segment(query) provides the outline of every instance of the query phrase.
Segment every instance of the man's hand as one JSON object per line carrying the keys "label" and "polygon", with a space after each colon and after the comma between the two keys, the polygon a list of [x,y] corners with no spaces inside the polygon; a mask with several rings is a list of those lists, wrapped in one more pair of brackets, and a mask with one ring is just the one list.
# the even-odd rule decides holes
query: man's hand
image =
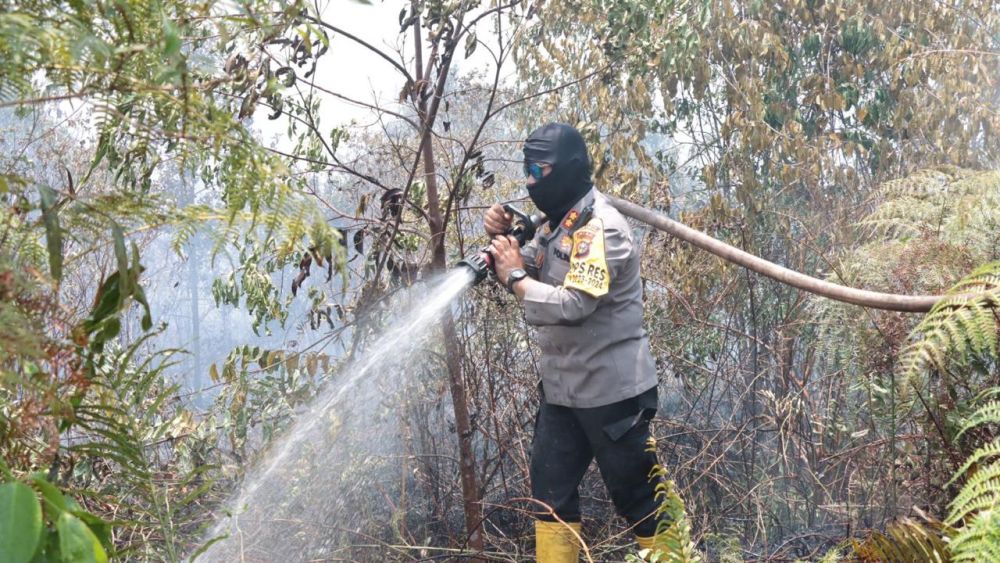
{"label": "man's hand", "polygon": [[506,285],[509,274],[513,269],[520,268],[524,269],[524,263],[523,258],[520,252],[520,246],[515,237],[507,235],[499,235],[494,238],[490,246],[490,252],[494,258],[494,267],[497,277],[501,284]]}
{"label": "man's hand", "polygon": [[484,216],[484,226],[487,234],[492,236],[505,234],[511,226],[513,215],[505,211],[501,205],[497,204],[493,204],[486,212]]}

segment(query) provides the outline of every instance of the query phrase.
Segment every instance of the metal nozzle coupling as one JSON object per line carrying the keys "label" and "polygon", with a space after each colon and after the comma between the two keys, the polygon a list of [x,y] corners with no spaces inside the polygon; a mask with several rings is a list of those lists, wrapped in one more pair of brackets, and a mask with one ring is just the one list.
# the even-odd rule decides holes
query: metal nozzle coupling
{"label": "metal nozzle coupling", "polygon": [[470,268],[474,275],[473,285],[478,284],[487,278],[493,267],[493,257],[484,249],[467,256],[458,263],[458,266],[464,266]]}
{"label": "metal nozzle coupling", "polygon": [[506,234],[515,236],[521,246],[523,246],[534,238],[537,228],[543,223],[545,219],[544,215],[538,214],[530,216],[524,213],[510,205],[505,205],[503,209],[512,215],[512,223],[510,228]]}
{"label": "metal nozzle coupling", "polygon": [[[514,236],[522,246],[534,238],[537,227],[545,220],[544,215],[537,215],[529,216],[509,205],[505,205],[504,209],[512,215],[512,223],[506,234]],[[474,253],[467,256],[458,262],[457,266],[464,266],[470,268],[474,275],[473,285],[477,285],[487,278],[494,270],[493,257],[489,252],[489,247],[487,246]]]}

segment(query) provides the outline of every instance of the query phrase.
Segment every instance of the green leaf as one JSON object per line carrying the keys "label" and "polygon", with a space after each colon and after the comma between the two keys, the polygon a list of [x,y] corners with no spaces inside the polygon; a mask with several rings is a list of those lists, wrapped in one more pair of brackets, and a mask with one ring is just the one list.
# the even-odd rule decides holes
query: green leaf
{"label": "green leaf", "polygon": [[121,289],[119,295],[119,302],[118,307],[122,308],[124,301],[131,292],[129,286],[129,276],[123,274],[129,270],[128,257],[124,239],[124,234],[121,228],[117,223],[112,223],[112,233],[114,245],[114,249],[119,271],[123,276],[119,278],[121,282]]}
{"label": "green leaf", "polygon": [[138,280],[143,268],[140,262],[140,257],[137,245],[133,242],[131,246],[133,259],[132,268],[129,274],[133,284],[132,291],[133,298],[143,306],[143,314],[141,318],[141,326],[146,332],[152,328],[152,319],[150,306],[143,290]]}
{"label": "green leaf", "polygon": [[71,512],[86,524],[104,548],[108,550],[112,549],[112,527],[110,523],[91,513],[81,510],[75,510]]}
{"label": "green leaf", "polygon": [[163,54],[164,58],[169,58],[178,53],[180,50],[182,43],[178,28],[174,23],[167,19],[163,21],[164,43]]}
{"label": "green leaf", "polygon": [[88,334],[94,331],[110,316],[116,314],[118,310],[117,306],[119,302],[120,289],[119,282],[120,272],[115,272],[99,287],[95,300],[95,305],[89,317],[84,324],[84,329]]}
{"label": "green leaf", "polygon": [[46,241],[49,254],[49,261],[51,274],[56,283],[61,280],[62,273],[63,255],[62,233],[55,208],[57,197],[56,192],[48,186],[40,185],[39,190],[41,198],[41,209],[46,231]]}
{"label": "green leaf", "polygon": [[90,528],[81,520],[71,513],[63,512],[59,517],[56,524],[56,528],[59,540],[59,546],[60,560],[69,563],[106,563],[108,558],[99,540]]}
{"label": "green leaf", "polygon": [[33,557],[39,540],[42,528],[42,513],[40,504],[33,490],[20,482],[11,482],[0,486],[0,563],[25,563]]}
{"label": "green leaf", "polygon": [[40,491],[47,504],[47,511],[51,517],[55,517],[62,512],[67,510],[67,506],[66,499],[59,489],[53,485],[41,474],[37,474],[31,479],[34,484]]}

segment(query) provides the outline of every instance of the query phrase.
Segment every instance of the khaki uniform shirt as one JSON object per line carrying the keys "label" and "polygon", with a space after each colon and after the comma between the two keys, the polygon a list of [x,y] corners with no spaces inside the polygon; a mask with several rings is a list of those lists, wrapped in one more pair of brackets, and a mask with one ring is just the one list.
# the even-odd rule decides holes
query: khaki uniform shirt
{"label": "khaki uniform shirt", "polygon": [[[563,219],[555,230],[545,225],[522,252],[529,275],[545,284],[528,286],[524,299],[526,322],[537,327],[541,356],[541,375],[546,403],[579,408],[603,406],[639,395],[657,385],[656,369],[643,325],[642,293],[639,249],[634,246],[631,228],[621,214],[596,190],[591,190]],[[586,220],[586,208],[592,208],[592,215]],[[576,226],[578,218],[586,223]]]}

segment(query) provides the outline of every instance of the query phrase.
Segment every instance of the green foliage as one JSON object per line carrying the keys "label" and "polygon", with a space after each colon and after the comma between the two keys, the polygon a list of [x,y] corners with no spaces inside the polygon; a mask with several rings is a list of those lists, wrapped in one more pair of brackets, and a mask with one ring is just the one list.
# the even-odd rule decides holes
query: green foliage
{"label": "green foliage", "polygon": [[[547,4],[538,10],[545,25],[530,26],[526,32],[527,40],[516,45],[521,78],[527,85],[526,92],[546,92],[539,105],[530,108],[524,129],[529,130],[541,122],[553,120],[575,124],[590,145],[595,177],[604,188],[628,196],[636,193],[653,179],[660,179],[655,163],[643,141],[652,130],[650,118],[655,114],[661,92],[676,91],[679,83],[695,80],[693,62],[704,42],[704,26],[709,17],[711,3],[703,0],[625,1],[582,0]],[[536,10],[531,7],[528,17]]]}
{"label": "green foliage", "polygon": [[262,349],[257,346],[242,345],[233,350],[219,369],[215,364],[209,369],[213,382],[225,383],[225,391],[216,398],[216,409],[221,415],[231,451],[239,458],[246,458],[250,452],[250,431],[258,426],[266,443],[290,421],[292,410],[314,397],[322,382],[331,374],[331,357],[320,353]]}
{"label": "green foliage", "polygon": [[[275,102],[284,86],[265,66],[224,63],[225,56],[290,36],[321,44],[325,35],[295,30],[305,12],[300,2],[250,1],[224,5],[186,0],[127,1],[0,3],[0,110],[32,131],[2,156],[0,184],[0,450],[17,476],[48,468],[67,493],[35,483],[45,496],[44,519],[54,541],[45,544],[53,560],[103,561],[114,540],[121,558],[180,560],[197,530],[197,513],[210,488],[217,433],[179,405],[177,387],[166,378],[172,352],[155,353],[153,321],[141,277],[140,253],[147,235],[174,231],[178,253],[195,237],[208,237],[216,254],[234,251],[248,257],[234,276],[235,300],[250,303],[260,323],[287,314],[273,275],[313,251],[332,271],[343,257],[339,234],[316,208],[302,198],[303,183],[283,157],[262,146],[242,120],[253,114],[259,101]],[[67,102],[83,115],[82,124],[55,120],[56,107]],[[114,517],[115,530],[90,514],[103,511]],[[194,202],[192,184],[198,187],[208,204]],[[302,53],[301,41],[290,50]]]}
{"label": "green foliage", "polygon": [[1000,303],[1000,262],[993,262],[977,269],[948,291],[948,297],[939,301],[914,330],[910,337],[911,343],[901,351],[898,366],[901,389],[905,390],[911,385],[918,385],[919,378],[933,370],[943,374],[967,373],[977,363],[992,363],[998,355],[998,339],[996,309]]}
{"label": "green foliage", "polygon": [[[964,479],[962,487],[950,503],[949,514],[943,523],[930,518],[925,524],[906,519],[890,525],[885,533],[875,532],[863,540],[851,540],[853,554],[862,561],[993,561],[1000,556],[1000,438],[994,437],[975,450],[955,473],[948,486]],[[986,426],[1000,426],[1000,401],[990,400],[982,403],[965,421],[956,439],[961,438],[962,434]],[[983,399],[1000,393],[1000,388],[994,388],[981,395]]]}
{"label": "green foliage", "polygon": [[[40,563],[53,561],[69,563],[86,562],[103,563],[109,560],[107,554],[111,549],[111,525],[84,509],[73,499],[66,496],[42,474],[35,474],[29,479],[35,490],[20,481],[10,481],[0,486],[0,552],[4,562],[19,563],[36,562]],[[0,467],[9,475],[9,470],[5,466]]]}
{"label": "green foliage", "polygon": [[[1000,301],[1000,263],[995,262],[995,238],[1000,219],[997,197],[1000,177],[995,171],[977,172],[941,166],[885,183],[876,194],[877,206],[861,224],[870,230],[871,238],[845,257],[837,277],[851,285],[908,292],[934,293],[951,284],[947,294],[912,330],[891,314],[873,313],[861,318],[847,314],[847,306],[825,303],[817,304],[825,349],[844,366],[872,375],[871,394],[884,400],[882,414],[889,414],[894,433],[898,413],[907,413],[913,404],[919,404],[933,422],[949,416],[949,403],[957,406],[960,419],[964,403],[985,384],[990,385],[998,351],[997,305]],[[975,471],[952,502],[947,525],[933,524],[930,529],[912,521],[902,521],[854,546],[855,554],[865,560],[986,560],[996,548],[996,540],[990,538],[991,511],[1000,485],[988,464],[983,472]],[[995,440],[977,448],[951,481],[994,459],[1000,447]],[[929,435],[950,441],[982,423],[988,423],[997,406],[989,402],[967,419],[956,435],[938,435],[943,429]],[[847,351],[851,357],[842,356],[837,350]],[[972,269],[961,281],[957,276]],[[965,522],[965,528],[950,528]]]}
{"label": "green foliage", "polygon": [[916,239],[932,237],[957,245],[967,246],[979,256],[988,255],[995,242],[995,232],[1000,226],[1000,171],[976,171],[944,166],[918,171],[904,178],[885,182],[874,195],[878,205],[861,224],[872,228],[873,235],[881,240],[891,239],[906,242]]}
{"label": "green foliage", "polygon": [[271,334],[266,324],[272,320],[285,322],[292,295],[284,294],[271,275],[294,264],[302,264],[301,258],[308,255],[310,263],[325,270],[327,282],[336,272],[346,277],[344,266],[346,259],[344,235],[338,230],[330,226],[310,202],[283,198],[275,209],[254,213],[237,213],[222,219],[215,211],[203,206],[191,206],[182,210],[176,223],[177,229],[173,244],[178,251],[198,232],[207,236],[216,252],[235,252],[237,267],[224,277],[213,281],[212,295],[218,305],[244,306],[254,319],[253,328],[256,333]]}
{"label": "green foliage", "polygon": [[[302,19],[307,12],[300,2],[243,2],[217,9],[215,4],[185,0],[166,0],[151,2],[20,2],[16,11],[0,14],[0,107],[34,108],[64,99],[83,100],[95,109],[96,137],[89,166],[74,177],[70,171],[65,192],[48,185],[38,186],[53,279],[61,278],[64,245],[70,241],[89,241],[93,221],[119,216],[119,222],[143,230],[178,225],[178,247],[198,229],[213,226],[189,221],[205,212],[201,206],[189,212],[177,207],[194,203],[150,197],[176,176],[212,189],[224,208],[213,213],[225,226],[223,233],[246,232],[239,242],[245,248],[268,245],[271,237],[285,235],[273,249],[277,258],[261,257],[265,275],[275,272],[311,246],[300,242],[310,237],[326,242],[337,236],[315,208],[305,206],[300,196],[303,183],[282,157],[263,147],[240,120],[252,114],[258,100],[275,100],[283,86],[274,76],[295,76],[291,67],[272,69],[274,55],[249,62],[239,53],[261,43],[285,45],[300,66],[326,48],[311,45],[328,44],[326,37]],[[26,179],[4,172],[5,184],[28,188]],[[218,237],[217,252],[238,237]],[[19,77],[38,76],[37,84]]]}
{"label": "green foliage", "polygon": [[[979,172],[949,167],[922,170],[907,177],[884,183],[872,196],[876,205],[860,224],[864,238],[859,246],[843,254],[830,279],[850,286],[902,293],[938,294],[958,282],[961,275],[997,258],[995,242],[1000,223],[1000,175],[993,171]],[[858,383],[887,406],[891,387],[901,395],[895,399],[903,408],[915,398],[911,391],[924,389],[927,368],[943,368],[949,359],[942,356],[943,350],[953,345],[960,355],[995,353],[996,338],[990,306],[996,279],[985,266],[952,290],[954,296],[939,303],[907,342],[916,322],[894,313],[871,311],[859,316],[854,307],[816,298],[811,306],[819,327],[818,347],[827,366],[872,375]],[[977,389],[971,380],[947,378],[947,385]],[[990,290],[971,300],[961,296]],[[962,363],[955,366],[976,367]]]}
{"label": "green foliage", "polygon": [[[162,535],[161,546],[130,545],[129,550],[146,557],[162,549],[161,555],[171,561],[183,557],[183,545],[178,537],[178,527],[183,525],[183,516],[212,483],[204,478],[211,465],[201,464],[186,467],[178,460],[161,459],[158,444],[183,439],[190,422],[190,413],[171,405],[178,386],[167,383],[164,373],[172,364],[170,351],[139,357],[147,341],[156,335],[153,331],[124,349],[104,351],[96,360],[97,370],[88,399],[76,409],[75,426],[84,432],[82,436],[66,449],[81,460],[105,460],[119,469],[118,478],[112,487],[94,492],[115,501],[128,500],[132,517],[118,521],[118,526],[140,528],[153,525]],[[168,466],[172,475],[167,479],[163,467]],[[185,495],[177,495],[176,491],[185,491]]]}
{"label": "green foliage", "polygon": [[[999,391],[994,386],[976,398],[981,404],[963,420],[954,440],[958,441],[968,434],[976,432],[988,439],[976,448],[955,473],[948,485],[964,480],[961,490],[951,501],[944,524],[931,522],[929,527],[907,520],[896,523],[883,534],[876,532],[863,542],[853,541],[855,555],[866,561],[900,561],[921,560],[944,561],[976,561],[993,560],[1000,556],[1000,535],[997,516],[1000,511],[1000,438],[989,432],[982,434],[983,429],[1000,425],[1000,401],[992,399]],[[974,271],[963,279],[923,318],[910,335],[911,343],[900,352],[898,377],[902,385],[915,386],[931,373],[951,374],[961,377],[984,366],[995,366],[998,354],[997,341],[1000,325],[995,314],[1000,302],[1000,263],[990,263]]]}
{"label": "green foliage", "polygon": [[852,540],[851,543],[854,557],[858,560],[866,562],[908,562],[915,561],[944,563],[949,560],[947,540],[942,538],[943,527],[938,523],[933,522],[925,524],[908,519],[903,519],[890,525],[884,533],[875,531],[863,540]]}
{"label": "green foliage", "polygon": [[[948,524],[957,527],[957,531],[951,539],[949,547],[954,561],[974,561],[997,560],[1000,556],[1000,438],[994,433],[992,439],[980,445],[957,471],[950,484],[964,478],[962,488],[950,504],[950,510],[946,520]],[[964,423],[958,437],[968,432],[990,426],[997,428],[1000,424],[1000,402],[994,399],[982,403]],[[1000,388],[995,388],[985,396],[996,395]]]}
{"label": "green foliage", "polygon": [[[656,482],[656,497],[659,502],[654,517],[658,520],[652,549],[640,551],[639,558],[630,555],[628,561],[636,562],[643,561],[665,563],[699,563],[702,559],[691,539],[691,527],[685,509],[685,503],[676,490],[674,482],[667,478],[667,469],[657,464],[651,472],[650,479]],[[650,448],[655,450],[655,442],[651,437]]]}
{"label": "green foliage", "polygon": [[45,227],[49,258],[51,276],[57,283],[61,280],[63,255],[62,234],[59,224],[58,215],[55,206],[56,194],[52,189],[46,186],[40,186],[40,205]]}
{"label": "green foliage", "polygon": [[59,517],[56,523],[59,545],[59,556],[61,560],[85,563],[105,563],[109,560],[98,539],[87,525],[74,515],[64,511]]}
{"label": "green foliage", "polygon": [[0,485],[0,553],[4,554],[5,560],[14,563],[24,563],[30,560],[34,554],[40,538],[42,529],[41,506],[33,491],[24,484],[14,481]]}

